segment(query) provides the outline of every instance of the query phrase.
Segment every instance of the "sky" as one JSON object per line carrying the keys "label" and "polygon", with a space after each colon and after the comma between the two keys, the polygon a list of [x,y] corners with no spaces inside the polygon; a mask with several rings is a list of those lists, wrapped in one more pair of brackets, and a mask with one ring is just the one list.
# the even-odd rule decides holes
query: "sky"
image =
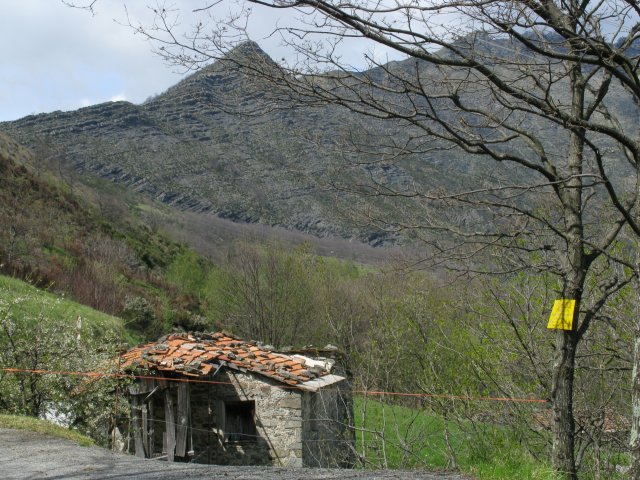
{"label": "sky", "polygon": [[150,52],[150,44],[114,22],[114,18],[125,19],[122,4],[108,0],[99,6],[97,15],[93,16],[85,11],[69,8],[57,0],[22,0],[4,2],[0,19],[1,40],[0,45],[0,121],[16,119],[30,114],[60,110],[70,110],[105,101],[124,99],[136,102],[144,101],[146,97],[164,90],[181,78]]}
{"label": "sky", "polygon": [[[127,19],[123,0],[98,0],[94,14],[64,5],[61,0],[9,0],[3,2],[0,26],[0,121],[13,120],[32,114],[61,110],[66,111],[108,101],[125,100],[139,104],[152,95],[161,93],[184,77],[184,73],[164,63],[162,59],[153,53],[149,42],[122,24]],[[269,35],[276,24],[286,19],[279,17],[283,12],[255,7],[248,26],[250,34],[272,58],[289,58],[294,53],[282,46],[279,38]],[[152,17],[148,4],[154,0],[132,0],[126,2],[130,18],[148,23]],[[184,17],[194,8],[209,3],[203,0],[172,0],[169,4],[183,9],[183,25],[189,25],[192,19]],[[345,54],[356,62],[372,48],[361,40],[351,44]],[[220,15],[225,15],[232,4],[218,5]],[[389,54],[377,50],[376,56]]]}

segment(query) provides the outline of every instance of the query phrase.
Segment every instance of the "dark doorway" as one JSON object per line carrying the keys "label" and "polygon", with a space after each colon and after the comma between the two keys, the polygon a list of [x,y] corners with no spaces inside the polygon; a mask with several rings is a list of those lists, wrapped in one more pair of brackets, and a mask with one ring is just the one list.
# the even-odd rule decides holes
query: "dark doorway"
{"label": "dark doorway", "polygon": [[224,427],[225,439],[228,442],[255,442],[257,439],[257,435],[255,419],[255,401],[244,401],[242,402],[225,402],[225,429]]}

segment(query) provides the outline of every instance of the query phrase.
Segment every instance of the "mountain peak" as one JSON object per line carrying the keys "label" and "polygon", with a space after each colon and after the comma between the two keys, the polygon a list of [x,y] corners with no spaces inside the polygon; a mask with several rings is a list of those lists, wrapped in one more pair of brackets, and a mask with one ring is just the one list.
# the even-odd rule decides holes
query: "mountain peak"
{"label": "mountain peak", "polygon": [[[163,93],[146,102],[146,107],[153,107],[168,102],[175,105],[187,103],[192,106],[203,101],[210,106],[224,103],[225,99],[232,91],[245,97],[250,97],[256,90],[256,81],[248,76],[246,72],[255,69],[266,72],[279,70],[278,65],[253,41],[245,41],[228,50],[214,61],[200,68]],[[233,101],[237,101],[237,97],[233,97]]]}
{"label": "mountain peak", "polygon": [[224,58],[256,57],[256,56],[264,58],[271,60],[269,56],[262,49],[257,42],[251,40],[247,40],[239,44],[227,52]]}
{"label": "mountain peak", "polygon": [[278,68],[277,64],[272,59],[255,41],[248,40],[239,44],[226,52],[222,58],[213,64],[213,66],[219,64],[228,68],[230,64],[240,67],[248,67],[252,70],[257,67],[261,69],[265,67],[272,68]]}
{"label": "mountain peak", "polygon": [[279,68],[277,64],[271,58],[255,41],[248,40],[239,44],[228,50],[215,61],[200,69],[191,76],[192,79],[205,78],[210,75],[218,75],[222,73],[226,75],[232,72],[239,72],[246,68],[252,70],[256,68],[263,69],[266,67],[271,68]]}

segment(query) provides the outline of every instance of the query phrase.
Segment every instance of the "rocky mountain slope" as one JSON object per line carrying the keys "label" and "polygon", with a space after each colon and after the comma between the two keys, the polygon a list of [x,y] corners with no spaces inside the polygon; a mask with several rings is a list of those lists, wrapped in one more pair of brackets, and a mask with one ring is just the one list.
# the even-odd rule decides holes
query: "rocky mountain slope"
{"label": "rocky mountain slope", "polygon": [[[48,149],[55,155],[62,153],[72,159],[76,169],[127,185],[137,191],[183,210],[194,212],[209,212],[225,219],[283,227],[323,237],[334,236],[359,239],[372,245],[397,243],[398,235],[376,230],[365,218],[353,216],[359,200],[335,185],[362,185],[372,181],[405,189],[417,182],[424,189],[440,188],[451,189],[478,184],[492,169],[491,161],[479,159],[470,160],[463,152],[447,149],[409,156],[400,161],[384,161],[384,147],[367,152],[354,152],[346,142],[356,134],[392,138],[395,133],[388,123],[365,120],[347,110],[330,105],[308,105],[289,109],[287,94],[234,68],[237,63],[257,64],[277,71],[277,66],[252,42],[236,48],[227,58],[212,64],[190,76],[165,92],[139,105],[123,102],[110,102],[73,111],[34,115],[12,122],[0,123],[0,128],[28,146]],[[397,199],[367,199],[368,218],[387,215],[398,208]],[[400,72],[414,68],[414,61],[391,63],[387,68]],[[548,141],[561,151],[563,142],[550,134]],[[362,74],[376,78],[384,75],[379,68]],[[503,170],[510,179],[518,178],[518,171]],[[528,128],[548,128],[543,125],[530,124]],[[399,136],[408,135],[406,130],[397,132]]]}
{"label": "rocky mountain slope", "polygon": [[[323,237],[330,236],[359,239],[374,245],[389,243],[394,237],[353,221],[349,216],[346,194],[331,187],[334,178],[353,179],[374,174],[398,182],[411,182],[413,177],[403,168],[395,165],[357,167],[356,177],[335,152],[342,132],[357,128],[359,120],[353,113],[330,106],[297,108],[267,108],[263,114],[253,112],[252,105],[285,102],[273,89],[238,71],[232,62],[219,61],[192,75],[162,94],[140,105],[123,102],[110,102],[73,111],[28,116],[17,121],[0,124],[0,128],[29,147],[42,148],[72,158],[75,169],[128,185],[136,190],[178,208],[193,212],[211,212],[225,219],[283,227]],[[255,44],[244,44],[230,54],[240,62],[272,62]],[[422,165],[420,174],[435,180],[447,178],[434,166]],[[246,108],[247,114],[226,111],[229,105]]]}
{"label": "rocky mountain slope", "polygon": [[[39,142],[56,151],[61,150],[72,158],[76,169],[129,185],[136,190],[184,210],[199,212],[214,212],[221,217],[239,221],[279,225],[322,236],[331,233],[346,236],[353,234],[337,219],[333,210],[333,194],[323,188],[321,177],[335,162],[316,152],[313,145],[301,137],[300,126],[318,121],[328,131],[341,125],[339,117],[327,124],[312,112],[294,111],[276,112],[263,116],[243,116],[225,112],[221,106],[239,101],[248,103],[263,95],[246,76],[231,71],[222,63],[216,63],[186,79],[163,94],[141,105],[124,102],[112,102],[72,111],[30,116],[14,122],[1,124],[0,131],[6,131],[21,142],[33,147]],[[255,55],[254,50],[243,54]]]}

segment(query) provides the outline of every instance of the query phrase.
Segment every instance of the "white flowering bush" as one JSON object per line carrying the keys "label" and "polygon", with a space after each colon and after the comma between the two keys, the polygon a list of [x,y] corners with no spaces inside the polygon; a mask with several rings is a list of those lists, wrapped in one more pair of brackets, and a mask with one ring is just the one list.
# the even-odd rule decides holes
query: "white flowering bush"
{"label": "white flowering bush", "polygon": [[80,430],[105,443],[110,424],[119,413],[115,393],[117,379],[112,376],[90,376],[86,374],[100,373],[109,374],[116,372],[116,360],[117,331],[110,327],[100,328],[83,321],[80,315],[62,299],[49,295],[42,295],[35,291],[17,295],[14,291],[0,285],[0,411],[10,413],[50,419]]}

